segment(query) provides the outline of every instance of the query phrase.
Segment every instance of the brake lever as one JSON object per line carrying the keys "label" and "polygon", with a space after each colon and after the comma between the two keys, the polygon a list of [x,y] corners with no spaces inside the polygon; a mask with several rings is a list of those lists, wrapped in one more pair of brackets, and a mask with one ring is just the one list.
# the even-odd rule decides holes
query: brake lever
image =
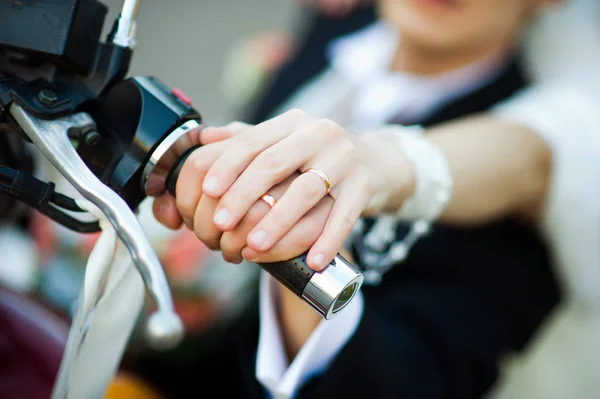
{"label": "brake lever", "polygon": [[151,297],[158,309],[148,320],[146,332],[151,344],[158,348],[167,348],[175,346],[181,341],[184,335],[183,324],[174,310],[174,305],[167,279],[159,260],[136,217],[126,202],[93,174],[74,149],[69,137],[70,129],[95,128],[95,123],[91,116],[82,112],[51,120],[40,119],[28,113],[18,103],[13,103],[10,108],[11,115],[38,149],[73,186],[79,193],[102,211],[113,226],[127,249],[145,284]]}

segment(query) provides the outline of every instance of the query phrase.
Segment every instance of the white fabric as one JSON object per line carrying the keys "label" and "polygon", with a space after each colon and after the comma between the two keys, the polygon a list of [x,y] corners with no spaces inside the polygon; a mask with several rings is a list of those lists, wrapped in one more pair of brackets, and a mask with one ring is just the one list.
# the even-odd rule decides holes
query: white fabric
{"label": "white fabric", "polygon": [[542,228],[551,245],[557,266],[570,297],[588,307],[600,309],[600,184],[600,103],[600,2],[596,0],[570,0],[564,2],[558,7],[547,9],[530,30],[525,43],[528,66],[537,84],[497,108],[497,114],[503,118],[529,126],[548,142],[553,152],[552,182],[545,209]]}
{"label": "white fabric", "polygon": [[355,103],[351,109],[352,121],[352,128],[358,132],[369,130],[394,117],[412,121],[422,119],[431,111],[461,95],[471,91],[495,77],[505,63],[506,53],[497,53],[470,65],[443,74],[430,76],[421,76],[404,72],[390,72],[389,68],[400,39],[394,28],[381,21],[358,32],[333,42],[329,50],[331,61],[331,67],[358,88],[355,98]]}
{"label": "white fabric", "polygon": [[362,133],[375,129],[386,123],[391,117],[399,117],[404,120],[420,120],[442,105],[485,84],[499,74],[505,63],[506,54],[494,54],[475,63],[443,74],[425,77],[397,71],[390,72],[388,67],[392,60],[394,49],[399,39],[397,33],[383,22],[377,22],[357,32],[332,42],[329,48],[330,67],[302,88],[274,113],[279,114],[292,108],[300,108],[317,117],[330,118],[353,132]]}
{"label": "white fabric", "polygon": [[143,305],[144,297],[144,284],[127,251],[118,251],[117,236],[113,227],[99,210],[86,200],[78,200],[78,205],[98,216],[102,232],[91,254],[86,267],[84,283],[79,296],[76,312],[72,322],[66,347],[52,394],[52,399],[99,399],[103,397],[119,366],[128,341]]}
{"label": "white fabric", "polygon": [[260,291],[260,331],[256,365],[256,378],[270,393],[274,399],[284,399],[293,398],[300,386],[311,376],[322,372],[354,333],[360,321],[363,310],[363,297],[361,292],[357,293],[353,300],[334,318],[330,320],[322,320],[289,366],[279,326],[276,306],[278,290],[283,289],[267,272],[261,272]]}
{"label": "white fabric", "polygon": [[552,179],[541,227],[553,253],[556,266],[567,294],[591,307],[600,308],[600,223],[600,104],[591,101],[591,96],[585,96],[587,90],[598,90],[590,80],[588,88],[565,84],[532,88],[497,109],[497,114],[503,118],[529,127],[543,137],[550,144],[553,154]]}

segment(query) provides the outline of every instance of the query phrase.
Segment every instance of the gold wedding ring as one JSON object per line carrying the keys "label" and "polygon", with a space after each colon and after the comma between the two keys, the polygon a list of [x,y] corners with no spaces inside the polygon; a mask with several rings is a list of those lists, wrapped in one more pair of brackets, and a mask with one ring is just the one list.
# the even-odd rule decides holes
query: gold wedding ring
{"label": "gold wedding ring", "polygon": [[312,173],[316,175],[322,179],[326,187],[326,195],[330,193],[331,187],[331,183],[329,179],[326,174],[322,171],[318,169],[313,168],[309,168],[303,173]]}
{"label": "gold wedding ring", "polygon": [[275,205],[276,201],[271,195],[267,194],[263,194],[260,198],[265,202],[272,208]]}

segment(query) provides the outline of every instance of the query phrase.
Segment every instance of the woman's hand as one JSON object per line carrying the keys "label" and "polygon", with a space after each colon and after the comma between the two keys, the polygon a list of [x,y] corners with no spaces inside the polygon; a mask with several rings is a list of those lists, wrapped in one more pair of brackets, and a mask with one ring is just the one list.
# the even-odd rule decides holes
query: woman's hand
{"label": "woman's hand", "polygon": [[[178,200],[197,204],[195,210],[183,208],[179,209],[175,198],[166,194],[155,199],[153,209],[156,218],[167,227],[177,229],[184,223],[193,231],[200,240],[213,250],[220,250],[225,260],[232,263],[240,263],[244,258],[250,261],[262,263],[279,261],[296,257],[311,247],[323,231],[325,223],[333,205],[333,199],[326,195],[317,205],[301,218],[287,234],[267,252],[257,252],[247,247],[247,237],[250,232],[268,212],[270,208],[264,200],[257,200],[234,229],[224,232],[216,227],[212,221],[217,201],[203,195],[201,188],[202,177],[227,144],[221,142],[249,128],[249,125],[236,122],[222,128],[208,128],[201,141],[205,146],[193,152],[180,175],[178,183]],[[276,200],[280,199],[299,173],[295,173],[268,192]]]}
{"label": "woman's hand", "polygon": [[[182,168],[177,186],[177,200],[165,195],[155,201],[154,210],[156,217],[168,227],[178,228],[183,221],[209,248],[222,250],[225,258],[233,262],[240,262],[242,258],[258,263],[287,260],[308,251],[307,263],[315,270],[322,270],[339,251],[357,220],[366,210],[375,192],[382,193],[398,202],[408,197],[412,189],[411,168],[390,141],[367,141],[346,131],[330,120],[318,119],[300,110],[293,110],[255,126],[234,123],[225,128],[206,128],[199,139],[204,146],[194,152]],[[267,193],[277,200],[270,210],[260,198]],[[311,168],[319,173],[307,173]]]}
{"label": "woman's hand", "polygon": [[[191,220],[196,215],[205,215],[207,209],[215,209],[212,221],[217,228],[225,232],[234,230],[257,201],[276,186],[298,172],[315,169],[325,174],[331,186],[329,194],[335,201],[330,213],[326,218],[323,231],[309,251],[308,264],[318,271],[330,262],[342,246],[355,223],[367,206],[373,194],[377,171],[371,166],[377,157],[366,144],[331,121],[315,118],[302,111],[293,110],[244,131],[224,141],[215,144],[226,144],[216,160],[209,159],[187,163],[182,170],[177,190],[177,205],[183,217]],[[270,250],[312,209],[328,194],[328,187],[322,178],[313,173],[302,173],[293,179],[279,200],[251,231],[247,238],[248,247],[257,253],[264,253]],[[206,129],[202,134],[202,141],[217,132]]]}

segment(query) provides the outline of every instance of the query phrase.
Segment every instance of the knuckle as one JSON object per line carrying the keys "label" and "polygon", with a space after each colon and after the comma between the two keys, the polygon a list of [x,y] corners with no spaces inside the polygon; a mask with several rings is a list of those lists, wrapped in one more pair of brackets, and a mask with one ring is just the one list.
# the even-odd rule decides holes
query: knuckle
{"label": "knuckle", "polygon": [[337,123],[329,119],[322,118],[316,122],[316,129],[318,132],[320,137],[326,140],[331,140],[339,138],[343,130]]}
{"label": "knuckle", "polygon": [[263,151],[257,158],[257,162],[260,169],[265,171],[271,176],[275,179],[280,179],[286,175],[286,164],[285,159],[282,155],[275,151],[268,149],[270,150]]}
{"label": "knuckle", "polygon": [[373,179],[369,172],[361,168],[357,171],[356,176],[356,178],[357,184],[362,188],[360,189],[368,193],[373,193],[374,189]]}
{"label": "knuckle", "polygon": [[203,151],[200,151],[200,148],[191,153],[186,163],[190,163],[193,165],[195,172],[204,170],[209,168],[210,165],[208,161],[207,162],[208,157],[206,157]]}
{"label": "knuckle", "polygon": [[297,187],[298,192],[301,193],[302,197],[308,200],[313,203],[315,203],[325,195],[325,188],[323,183],[319,178],[318,182],[317,179],[301,178],[303,179],[297,178],[294,183]]}
{"label": "knuckle", "polygon": [[236,135],[241,133],[251,128],[251,125],[238,121],[234,121],[225,126],[227,127],[226,128],[230,130]]}
{"label": "knuckle", "polygon": [[218,241],[217,240],[201,239],[205,246],[211,250],[216,251],[220,250],[220,246]]}
{"label": "knuckle", "polygon": [[296,220],[293,213],[284,210],[280,208],[273,208],[269,214],[261,221],[261,226],[275,234],[282,232],[289,227],[293,225]]}
{"label": "knuckle", "polygon": [[232,259],[237,259],[241,254],[242,246],[238,237],[233,233],[226,233],[222,235],[220,242],[220,248],[224,255],[226,255]]}
{"label": "knuckle", "polygon": [[287,118],[294,120],[300,120],[307,119],[310,115],[305,111],[301,109],[297,108],[292,108],[284,113],[283,115]]}
{"label": "knuckle", "polygon": [[354,227],[356,220],[352,215],[346,214],[341,217],[340,226],[344,237],[350,233]]}
{"label": "knuckle", "polygon": [[203,229],[197,227],[193,230],[197,238],[206,245],[209,249],[214,250],[220,250],[220,237],[214,233],[208,232]]}
{"label": "knuckle", "polygon": [[176,205],[179,212],[183,219],[187,219],[190,220],[192,219],[195,212],[195,208],[193,204],[189,201],[181,200],[177,199],[176,201]]}
{"label": "knuckle", "polygon": [[254,134],[255,130],[251,128],[233,137],[233,141],[230,146],[228,150],[229,151],[234,154],[243,154],[248,153],[253,155],[259,152],[262,147],[262,138],[260,134]]}
{"label": "knuckle", "polygon": [[352,140],[348,138],[341,139],[337,146],[343,157],[348,160],[354,163],[358,160],[358,151],[356,143]]}

